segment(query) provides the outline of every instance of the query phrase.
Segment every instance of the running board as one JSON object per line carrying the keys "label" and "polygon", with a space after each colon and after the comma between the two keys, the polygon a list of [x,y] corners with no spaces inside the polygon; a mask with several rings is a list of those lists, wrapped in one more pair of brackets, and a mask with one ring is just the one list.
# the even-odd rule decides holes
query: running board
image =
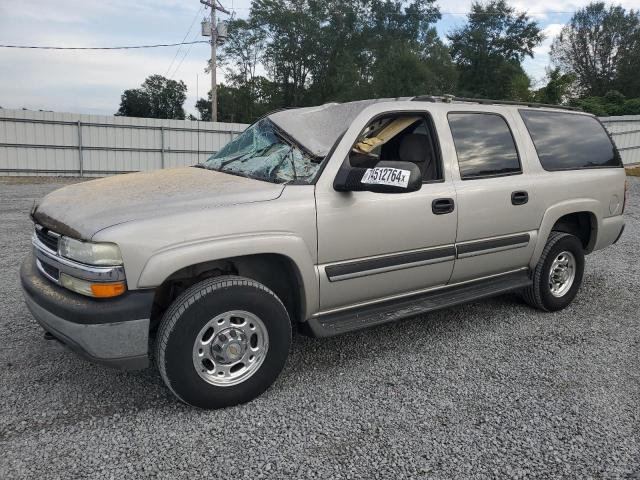
{"label": "running board", "polygon": [[374,326],[421,314],[528,287],[531,283],[528,270],[519,271],[487,279],[446,287],[433,291],[353,309],[331,313],[312,318],[307,322],[312,335],[318,337],[327,337]]}

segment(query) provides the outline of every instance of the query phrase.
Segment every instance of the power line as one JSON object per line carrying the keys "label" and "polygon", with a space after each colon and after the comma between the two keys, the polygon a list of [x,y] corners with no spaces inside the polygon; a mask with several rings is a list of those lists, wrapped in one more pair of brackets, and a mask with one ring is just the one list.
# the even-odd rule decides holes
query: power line
{"label": "power line", "polygon": [[[182,40],[182,42],[185,42],[192,29],[195,22],[201,13],[204,7],[202,5],[197,11],[189,27]],[[164,75],[166,77],[169,72],[171,69],[176,59],[182,48],[182,43],[177,50],[168,68]]]}
{"label": "power line", "polygon": [[[191,43],[185,52],[170,78],[173,79],[176,74],[181,66],[183,62],[188,55],[189,54],[194,42],[191,42]],[[198,36],[199,32],[196,32],[196,33],[193,38],[195,39]]]}
{"label": "power line", "polygon": [[101,47],[69,47],[47,46],[12,45],[0,44],[0,48],[30,49],[57,50],[115,50],[140,49],[166,47],[171,47],[181,45],[189,45],[203,43],[210,43],[205,40],[200,40],[198,41],[185,42],[166,44],[138,45],[132,46],[123,46]]}

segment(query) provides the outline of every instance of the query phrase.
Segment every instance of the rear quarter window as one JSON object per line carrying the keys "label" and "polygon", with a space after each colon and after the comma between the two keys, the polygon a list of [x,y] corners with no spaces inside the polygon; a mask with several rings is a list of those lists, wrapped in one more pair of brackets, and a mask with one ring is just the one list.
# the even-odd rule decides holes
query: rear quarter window
{"label": "rear quarter window", "polygon": [[530,134],[542,166],[545,170],[552,171],[612,167],[618,167],[622,165],[619,155],[603,126],[594,117],[572,113],[526,110],[520,110],[519,112]]}

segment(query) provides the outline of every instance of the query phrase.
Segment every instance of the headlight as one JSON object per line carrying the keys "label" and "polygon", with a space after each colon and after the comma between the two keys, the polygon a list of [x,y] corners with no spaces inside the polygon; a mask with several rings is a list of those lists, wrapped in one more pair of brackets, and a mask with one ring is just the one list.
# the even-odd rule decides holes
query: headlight
{"label": "headlight", "polygon": [[123,262],[119,247],[115,244],[111,243],[101,243],[85,242],[62,236],[58,244],[58,251],[59,255],[78,262],[90,265],[101,266],[111,266],[122,265]]}

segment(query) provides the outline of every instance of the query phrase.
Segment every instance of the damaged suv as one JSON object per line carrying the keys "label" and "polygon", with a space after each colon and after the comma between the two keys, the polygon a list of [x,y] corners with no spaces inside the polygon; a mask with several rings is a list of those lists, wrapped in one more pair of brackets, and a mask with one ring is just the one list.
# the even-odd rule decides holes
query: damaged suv
{"label": "damaged suv", "polygon": [[331,336],[510,291],[519,291],[527,303],[546,312],[562,309],[573,300],[581,284],[586,254],[616,243],[624,228],[625,173],[618,154],[603,126],[592,115],[537,105],[516,105],[467,99],[420,97],[401,99],[383,99],[278,111],[261,119],[204,163],[191,167],[123,175],[67,186],[48,195],[33,209],[33,250],[20,269],[27,306],[46,331],[91,361],[124,368],[145,368],[152,357],[167,387],[184,403],[204,408],[217,408],[249,401],[267,389],[281,372],[288,356],[293,326],[316,337]]}

